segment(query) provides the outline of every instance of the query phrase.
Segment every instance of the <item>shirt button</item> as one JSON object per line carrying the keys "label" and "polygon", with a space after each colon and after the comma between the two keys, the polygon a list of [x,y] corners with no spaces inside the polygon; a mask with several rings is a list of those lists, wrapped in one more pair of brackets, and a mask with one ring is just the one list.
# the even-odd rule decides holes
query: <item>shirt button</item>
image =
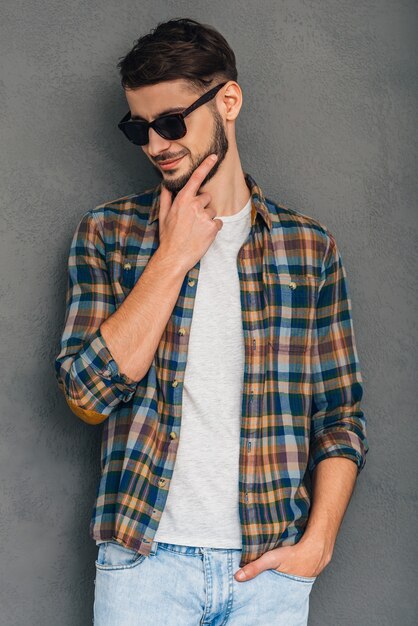
{"label": "shirt button", "polygon": [[183,335],[185,335],[186,331],[186,329],[182,327],[182,329],[181,327],[178,331],[178,334]]}
{"label": "shirt button", "polygon": [[172,382],[172,387],[176,387],[178,386],[178,382],[175,378]]}
{"label": "shirt button", "polygon": [[166,480],[164,478],[160,478],[158,481],[158,485],[161,486],[163,486],[165,484]]}
{"label": "shirt button", "polygon": [[188,281],[188,285],[190,286],[194,286],[196,281],[194,280],[196,279],[189,279]]}
{"label": "shirt button", "polygon": [[103,370],[103,375],[106,379],[110,379],[111,377],[111,372],[109,368],[107,368]]}
{"label": "shirt button", "polygon": [[173,431],[174,432],[171,432],[169,436],[170,436],[170,438],[174,440],[175,439],[177,438],[177,434]]}
{"label": "shirt button", "polygon": [[289,286],[291,289],[295,289],[296,287],[296,283],[294,281],[290,281],[292,282],[289,282]]}

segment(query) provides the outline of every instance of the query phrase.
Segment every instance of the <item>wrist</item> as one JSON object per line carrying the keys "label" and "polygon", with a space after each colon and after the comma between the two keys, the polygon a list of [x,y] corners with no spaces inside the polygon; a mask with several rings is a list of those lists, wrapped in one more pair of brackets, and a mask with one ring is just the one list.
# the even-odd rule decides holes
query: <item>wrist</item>
{"label": "wrist", "polygon": [[331,560],[334,548],[335,540],[328,534],[322,533],[316,532],[318,533],[309,532],[307,529],[298,543],[313,546],[323,553],[326,559]]}
{"label": "wrist", "polygon": [[184,278],[188,271],[188,269],[182,258],[167,249],[161,244],[156,250],[151,258],[156,263],[166,272],[171,274],[175,278]]}

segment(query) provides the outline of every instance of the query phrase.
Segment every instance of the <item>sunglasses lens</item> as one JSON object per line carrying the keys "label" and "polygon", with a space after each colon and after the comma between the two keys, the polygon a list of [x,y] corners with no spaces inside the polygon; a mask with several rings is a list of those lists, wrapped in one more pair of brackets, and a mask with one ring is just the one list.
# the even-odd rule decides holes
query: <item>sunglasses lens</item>
{"label": "sunglasses lens", "polygon": [[133,143],[137,145],[144,145],[148,143],[148,139],[147,124],[143,123],[139,121],[130,122],[123,125],[123,131],[126,137]]}
{"label": "sunglasses lens", "polygon": [[[174,115],[168,115],[156,119],[153,125],[156,131],[163,137],[167,139],[177,139],[184,136],[186,129],[183,121],[181,117]],[[134,121],[128,121],[120,126],[128,140],[137,145],[145,145],[149,142],[148,133],[148,123],[136,120]]]}
{"label": "sunglasses lens", "polygon": [[167,139],[177,139],[182,137],[185,133],[185,129],[184,124],[181,118],[175,115],[169,116],[158,118],[155,122],[155,127],[158,133],[162,136]]}

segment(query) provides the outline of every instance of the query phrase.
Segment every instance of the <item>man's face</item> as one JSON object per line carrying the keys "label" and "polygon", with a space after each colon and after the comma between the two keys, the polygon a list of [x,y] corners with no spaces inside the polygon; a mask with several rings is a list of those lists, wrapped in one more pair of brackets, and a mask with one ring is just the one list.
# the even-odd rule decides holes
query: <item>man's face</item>
{"label": "man's face", "polygon": [[[202,186],[213,177],[225,157],[228,150],[228,142],[222,117],[216,107],[215,100],[219,94],[208,104],[203,105],[190,113],[185,119],[187,131],[185,136],[177,140],[168,140],[162,137],[151,128],[149,130],[149,143],[141,148],[149,159],[158,175],[163,179],[163,185],[174,194],[178,193],[187,182],[193,172],[209,154],[214,153],[218,154],[218,159],[203,181]],[[124,90],[132,116],[138,116],[150,122],[163,113],[173,109],[184,110],[197,99],[200,95],[187,89],[187,83],[182,80],[175,80],[142,87],[135,90]],[[181,157],[180,161],[167,169],[163,169],[162,165],[164,161],[172,160]]]}

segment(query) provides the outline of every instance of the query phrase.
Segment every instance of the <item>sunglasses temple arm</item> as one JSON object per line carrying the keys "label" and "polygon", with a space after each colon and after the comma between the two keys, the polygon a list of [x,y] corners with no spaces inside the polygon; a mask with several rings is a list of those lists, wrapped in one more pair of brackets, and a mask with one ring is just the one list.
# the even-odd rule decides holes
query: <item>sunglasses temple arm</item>
{"label": "sunglasses temple arm", "polygon": [[[189,107],[180,114],[184,117],[190,113],[198,107],[204,104],[214,97],[219,90],[225,85],[227,81],[215,87],[205,94]],[[129,110],[127,113],[119,123],[122,124],[127,121],[131,119],[131,113]]]}
{"label": "sunglasses temple arm", "polygon": [[182,116],[184,117],[190,113],[198,107],[204,104],[213,98],[220,89],[225,85],[227,81],[215,87],[205,94],[194,103],[188,108],[182,112]]}

